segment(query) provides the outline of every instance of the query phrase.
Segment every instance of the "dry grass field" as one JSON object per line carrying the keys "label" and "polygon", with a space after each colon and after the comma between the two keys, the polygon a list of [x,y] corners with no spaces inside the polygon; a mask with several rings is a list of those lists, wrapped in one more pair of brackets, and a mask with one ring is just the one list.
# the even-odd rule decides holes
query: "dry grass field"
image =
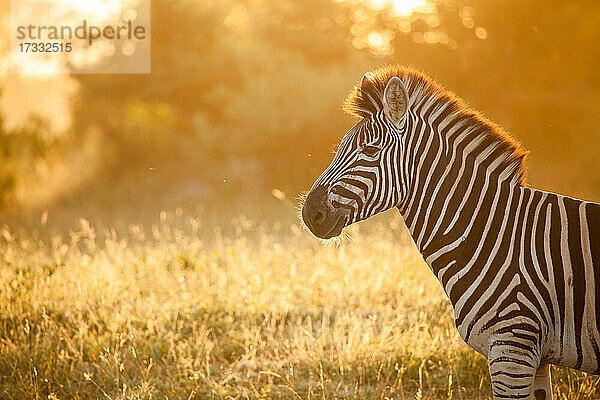
{"label": "dry grass field", "polygon": [[[149,226],[129,225],[125,231],[95,227],[85,220],[67,233],[45,232],[42,225],[23,233],[4,225],[0,230],[0,399],[488,399],[490,392],[485,360],[463,344],[455,329],[450,304],[413,245],[398,214],[393,211],[354,228],[340,246],[326,247],[302,230],[290,206],[281,218],[231,218],[218,229],[208,220],[179,211],[164,212]],[[591,399],[600,396],[599,378],[565,370],[554,369],[555,398],[566,399]]]}

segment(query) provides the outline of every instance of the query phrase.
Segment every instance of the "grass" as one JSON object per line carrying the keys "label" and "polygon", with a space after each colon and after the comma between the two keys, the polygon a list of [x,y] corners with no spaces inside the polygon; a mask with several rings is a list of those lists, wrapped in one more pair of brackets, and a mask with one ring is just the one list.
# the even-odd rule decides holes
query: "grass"
{"label": "grass", "polygon": [[[451,305],[410,241],[399,216],[394,212],[352,229],[353,239],[335,247],[325,247],[302,230],[290,209],[274,223],[267,218],[235,217],[216,226],[209,217],[189,216],[180,211],[162,213],[156,223],[146,226],[130,225],[123,231],[107,228],[100,231],[84,220],[68,232],[35,233],[46,228],[42,225],[22,231],[0,226],[0,398],[16,399],[487,399],[490,395],[486,361],[462,342],[454,327]],[[555,396],[562,399],[598,398],[598,378],[562,369],[554,369]]]}

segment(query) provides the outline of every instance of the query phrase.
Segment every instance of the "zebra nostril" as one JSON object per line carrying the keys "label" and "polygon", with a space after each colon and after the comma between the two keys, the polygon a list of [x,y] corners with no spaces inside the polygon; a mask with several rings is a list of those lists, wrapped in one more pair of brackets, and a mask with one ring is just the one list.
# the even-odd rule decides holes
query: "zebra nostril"
{"label": "zebra nostril", "polygon": [[326,217],[325,213],[322,211],[317,211],[314,215],[313,221],[317,224],[320,224],[325,221]]}

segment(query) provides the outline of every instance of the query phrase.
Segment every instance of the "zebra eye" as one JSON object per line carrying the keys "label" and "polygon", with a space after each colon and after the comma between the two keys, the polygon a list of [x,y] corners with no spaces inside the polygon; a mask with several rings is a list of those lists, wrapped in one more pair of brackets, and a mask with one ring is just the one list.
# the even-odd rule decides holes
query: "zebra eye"
{"label": "zebra eye", "polygon": [[370,145],[366,145],[362,147],[362,153],[370,157],[375,156],[380,150],[380,148],[375,146]]}

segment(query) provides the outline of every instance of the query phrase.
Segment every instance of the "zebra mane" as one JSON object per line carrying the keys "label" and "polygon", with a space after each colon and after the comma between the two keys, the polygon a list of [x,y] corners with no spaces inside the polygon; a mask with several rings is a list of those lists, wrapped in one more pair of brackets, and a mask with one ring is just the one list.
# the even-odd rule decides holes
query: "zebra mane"
{"label": "zebra mane", "polygon": [[498,125],[488,119],[480,113],[471,109],[462,99],[446,89],[440,84],[425,74],[413,68],[399,65],[390,65],[370,71],[370,84],[365,88],[358,83],[350,92],[343,103],[343,109],[352,115],[362,118],[367,118],[383,108],[383,94],[388,81],[393,77],[398,77],[402,80],[406,87],[410,98],[409,107],[413,104],[421,104],[425,101],[435,100],[444,102],[446,107],[450,107],[454,114],[462,116],[473,129],[474,135],[480,135],[484,138],[495,142],[506,158],[503,162],[507,168],[513,170],[514,176],[519,184],[523,184],[525,171],[524,160],[528,152],[522,148],[521,144],[509,135]]}

